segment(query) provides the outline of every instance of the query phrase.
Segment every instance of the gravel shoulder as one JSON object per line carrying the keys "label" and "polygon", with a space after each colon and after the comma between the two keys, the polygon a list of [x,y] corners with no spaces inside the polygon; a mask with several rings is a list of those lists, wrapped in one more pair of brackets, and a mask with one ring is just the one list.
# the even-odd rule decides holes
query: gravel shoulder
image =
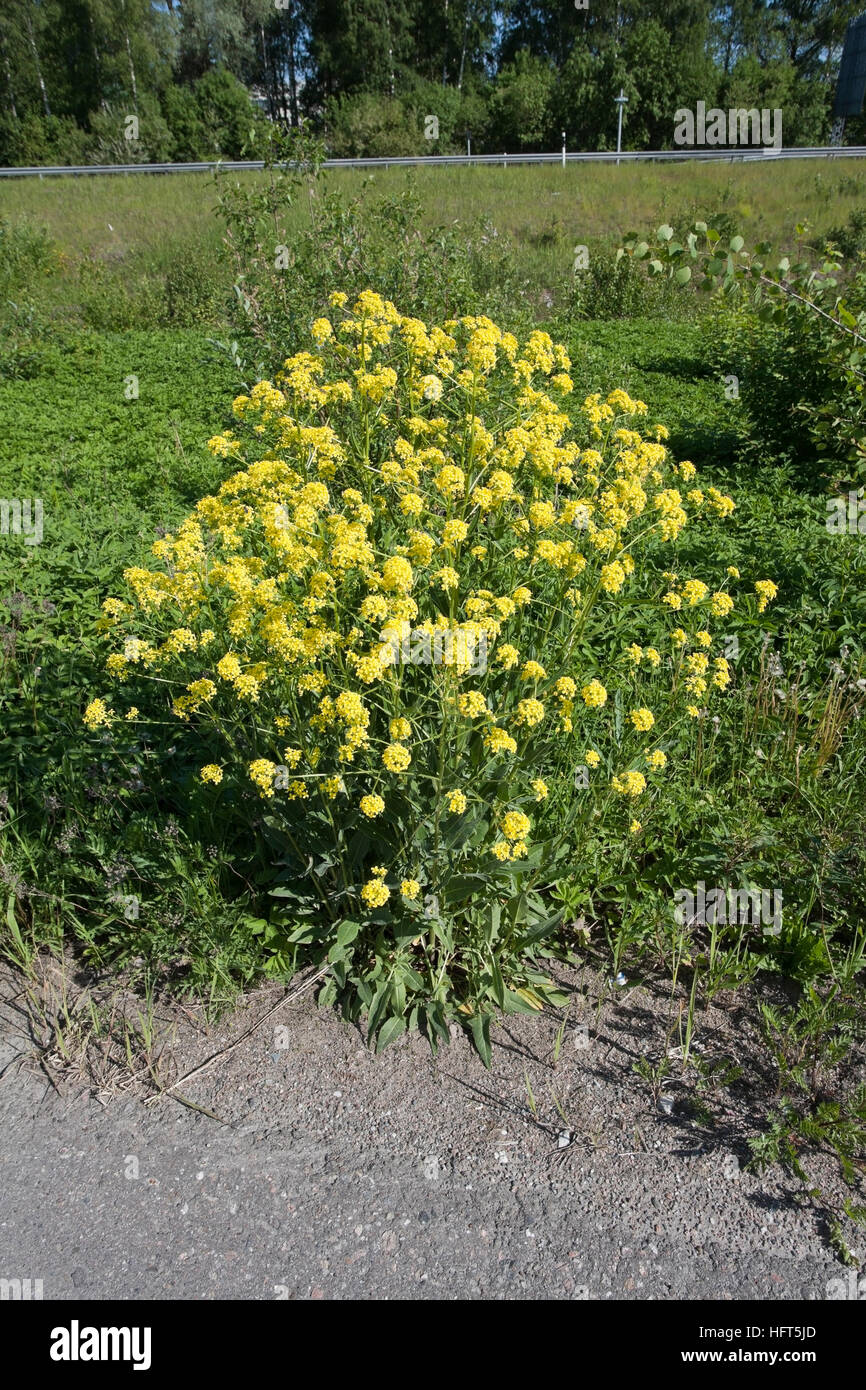
{"label": "gravel shoulder", "polygon": [[[632,1069],[643,1054],[656,1059],[670,1041],[670,999],[649,980],[614,992],[588,973],[568,980],[576,995],[556,1058],[558,1016],[519,1017],[496,1029],[492,1070],[486,1072],[462,1034],[434,1059],[423,1039],[405,1037],[376,1057],[359,1030],[305,996],[285,1004],[243,1036],[285,993],[274,985],[253,991],[236,1012],[208,1029],[195,1011],[168,1004],[159,1009],[163,1043],[157,1069],[167,1086],[218,1053],[218,1059],[170,1095],[156,1096],[148,1081],[109,1068],[100,1077],[35,1046],[22,1006],[20,978],[4,973],[0,986],[0,1276],[43,1280],[44,1298],[153,1299],[822,1299],[846,1271],[829,1245],[825,1214],[779,1171],[758,1178],[744,1169],[748,1128],[767,1108],[771,1076],[762,1083],[756,1051],[751,1081],[703,1090],[697,1119],[692,1085],[672,1071],[659,1095]],[[704,1017],[698,1037],[706,1062],[731,1057],[733,1037],[741,1061],[753,1043],[746,1017],[719,1010]],[[829,1164],[819,1175],[830,1191],[837,1178]]]}

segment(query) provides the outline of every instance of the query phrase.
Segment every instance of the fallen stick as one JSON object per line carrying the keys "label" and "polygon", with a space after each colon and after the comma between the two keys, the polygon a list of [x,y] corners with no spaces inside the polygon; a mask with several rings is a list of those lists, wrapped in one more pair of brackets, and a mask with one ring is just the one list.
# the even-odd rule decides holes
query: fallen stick
{"label": "fallen stick", "polygon": [[229,1053],[253,1033],[275,1012],[284,1005],[299,997],[328,972],[328,967],[323,967],[295,990],[280,1000],[269,1009],[239,1037],[227,1046],[215,1053],[176,1081],[172,1085],[161,1090],[155,1095],[146,1099],[144,1105],[151,1105],[203,1072],[213,1063]]}

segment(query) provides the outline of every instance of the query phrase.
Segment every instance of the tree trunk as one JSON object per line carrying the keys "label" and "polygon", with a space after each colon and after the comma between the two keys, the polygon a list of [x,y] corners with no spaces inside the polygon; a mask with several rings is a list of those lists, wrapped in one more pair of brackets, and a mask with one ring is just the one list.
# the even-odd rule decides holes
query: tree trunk
{"label": "tree trunk", "polygon": [[259,26],[263,66],[262,70],[264,86],[267,100],[269,118],[273,121],[276,117],[274,84],[272,83],[264,27],[261,23]]}
{"label": "tree trunk", "polygon": [[290,92],[290,113],[292,126],[296,128],[299,123],[296,58],[295,49],[295,17],[293,9],[291,15],[291,23],[288,34],[288,57]]}
{"label": "tree trunk", "polygon": [[131,48],[128,26],[126,20],[126,13],[125,0],[121,0],[121,12],[123,20],[125,44],[130,74],[133,106],[134,110],[138,111],[136,77]]}
{"label": "tree trunk", "polygon": [[462,87],[468,35],[469,15],[471,0],[466,0],[463,37],[462,44],[459,72],[457,87],[458,91],[462,91]]}
{"label": "tree trunk", "polygon": [[26,14],[26,21],[29,43],[35,66],[41,94],[44,112],[46,116],[51,117],[51,111],[34,34],[29,9]]}
{"label": "tree trunk", "polygon": [[15,100],[11,68],[9,62],[8,51],[6,45],[5,38],[0,32],[0,47],[2,47],[2,53],[8,93],[10,110],[13,118],[17,121],[18,117]]}

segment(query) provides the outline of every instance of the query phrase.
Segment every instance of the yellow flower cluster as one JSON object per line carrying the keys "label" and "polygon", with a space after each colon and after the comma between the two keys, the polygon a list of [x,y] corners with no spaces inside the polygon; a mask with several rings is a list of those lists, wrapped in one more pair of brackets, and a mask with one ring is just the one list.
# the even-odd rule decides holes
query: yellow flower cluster
{"label": "yellow flower cluster", "polygon": [[[567,352],[540,329],[521,342],[481,315],[430,327],[369,290],[353,301],[335,290],[328,315],[312,322],[311,347],[288,358],[274,380],[260,382],[234,401],[235,427],[209,440],[210,452],[236,470],[176,528],[153,545],[154,567],[126,570],[129,600],[107,599],[99,625],[113,643],[106,669],[115,680],[158,679],[183,725],[223,741],[226,756],[201,768],[200,782],[218,786],[245,747],[245,777],[266,800],[285,790],[296,815],[332,815],[331,801],[363,826],[422,794],[459,816],[468,808],[464,791],[497,758],[502,792],[490,816],[489,850],[502,861],[527,855],[528,816],[502,806],[534,799],[542,816],[558,801],[563,758],[576,765],[589,728],[615,712],[596,665],[577,641],[595,604],[607,610],[642,581],[633,550],[674,541],[694,513],[728,516],[735,503],[713,488],[680,490],[696,476],[693,463],[671,461],[664,426],[646,426],[647,406],[620,389],[562,408],[573,388]],[[726,661],[708,655],[709,631],[673,633],[675,690],[697,700],[731,680]],[[725,618],[734,600],[698,579],[666,575],[667,592],[652,599],[658,611],[691,609]],[[359,891],[370,909],[388,902],[387,872],[410,902],[421,889],[411,874],[420,857],[406,843]],[[657,681],[658,649],[633,643],[625,649],[630,670]],[[630,769],[613,777],[613,789],[632,798],[645,789],[644,774]],[[97,730],[113,718],[106,701],[94,698],[83,717]],[[653,729],[657,716],[637,701],[628,718],[637,733]],[[761,610],[777,593],[765,579],[755,586]],[[664,752],[646,754],[652,771],[665,767]],[[583,756],[587,767],[599,766],[601,755],[590,748]]]}

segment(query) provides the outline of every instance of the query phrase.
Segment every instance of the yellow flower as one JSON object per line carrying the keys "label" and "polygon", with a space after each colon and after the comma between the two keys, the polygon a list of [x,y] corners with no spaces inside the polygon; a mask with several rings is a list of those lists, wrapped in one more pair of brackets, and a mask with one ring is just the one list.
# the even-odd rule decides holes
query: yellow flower
{"label": "yellow flower", "polygon": [[532,779],[531,786],[536,795],[536,799],[538,802],[547,798],[549,789],[547,783],[541,778]]}
{"label": "yellow flower", "polygon": [[690,703],[686,708],[687,714],[692,718],[698,718],[700,713],[698,707]]}
{"label": "yellow flower", "polygon": [[500,827],[505,838],[510,841],[523,840],[529,832],[532,824],[524,812],[512,811],[506,814],[500,823]]}
{"label": "yellow flower", "polygon": [[667,765],[667,758],[664,752],[660,748],[647,753],[647,763],[650,768],[654,770],[661,770]]}
{"label": "yellow flower", "polygon": [[724,657],[719,657],[714,660],[714,665],[715,669],[713,677],[713,684],[719,688],[724,689],[730,682],[731,678],[729,665],[727,661]]}
{"label": "yellow flower", "polygon": [[200,771],[200,775],[203,782],[215,784],[219,784],[223,779],[223,773],[220,767],[214,764],[210,764],[203,767]]}
{"label": "yellow flower", "polygon": [[468,527],[466,523],[458,519],[454,519],[447,522],[443,530],[443,546],[450,548],[454,548],[467,538],[468,531]]}
{"label": "yellow flower", "polygon": [[611,785],[617,793],[631,797],[637,797],[646,789],[646,780],[641,772],[633,771],[627,771],[613,777]]}
{"label": "yellow flower", "polygon": [[606,703],[608,696],[607,689],[594,677],[591,681],[584,685],[581,692],[585,705],[589,707],[601,707]]}
{"label": "yellow flower", "polygon": [[702,601],[709,591],[707,585],[699,580],[693,579],[687,581],[683,586],[683,596],[690,605],[693,606]]}
{"label": "yellow flower", "polygon": [[361,812],[366,816],[371,819],[380,815],[385,810],[385,803],[381,796],[374,794],[366,794],[359,803]]}
{"label": "yellow flower", "polygon": [[132,721],[139,717],[140,710],[135,706],[131,706],[124,717],[128,721]]}
{"label": "yellow flower", "polygon": [[516,752],[517,748],[516,741],[503,729],[493,725],[485,734],[484,743],[487,749],[494,754],[505,752],[512,754]]}
{"label": "yellow flower", "polygon": [[316,344],[320,346],[325,342],[333,338],[333,329],[329,320],[325,318],[318,318],[312,323],[311,334]]}
{"label": "yellow flower", "polygon": [[277,769],[275,764],[267,759],[257,759],[248,765],[248,771],[250,778],[259,788],[262,796],[270,798],[274,796],[273,783]]}
{"label": "yellow flower", "polygon": [[584,760],[587,766],[593,769],[599,766],[601,759],[600,754],[594,750],[587,750],[584,755]]}
{"label": "yellow flower", "polygon": [[362,888],[360,895],[365,904],[372,908],[383,906],[388,900],[390,896],[390,891],[387,886],[379,877],[370,879]]}
{"label": "yellow flower", "polygon": [[458,572],[452,566],[444,566],[433,575],[433,581],[436,586],[447,591],[459,588],[460,577]]}
{"label": "yellow flower", "polygon": [[403,879],[401,882],[401,894],[406,898],[410,900],[417,899],[420,891],[420,883],[414,879]]}
{"label": "yellow flower", "polygon": [[434,402],[439,400],[443,392],[443,384],[439,377],[433,374],[428,374],[421,378],[419,384],[421,394],[425,400]]}
{"label": "yellow flower", "polygon": [[638,819],[633,819],[630,823],[629,828],[630,834],[636,834],[640,832],[642,828],[642,824]]}
{"label": "yellow flower", "polygon": [[629,717],[635,729],[642,731],[646,731],[653,727],[655,721],[652,713],[647,707],[641,707],[630,712]]}
{"label": "yellow flower", "polygon": [[612,593],[618,593],[626,578],[625,570],[619,561],[615,561],[602,566],[600,574],[600,585],[606,591]]}
{"label": "yellow flower", "polygon": [[645,649],[644,655],[654,668],[660,664],[661,660],[660,653],[653,647],[649,647]]}
{"label": "yellow flower", "polygon": [[740,573],[737,567],[733,566],[729,566],[727,569],[727,574],[731,577],[735,579],[740,579]]}
{"label": "yellow flower", "polygon": [[396,773],[404,772],[411,764],[411,755],[404,745],[399,743],[391,743],[384,750],[382,756],[382,762],[389,771]]}
{"label": "yellow flower", "polygon": [[411,564],[403,557],[390,557],[385,563],[382,570],[382,581],[386,590],[407,594],[411,591],[413,583],[413,573]]}
{"label": "yellow flower", "polygon": [[531,698],[519,700],[517,707],[515,721],[518,725],[525,725],[529,728],[535,727],[544,720],[544,705],[536,699]]}
{"label": "yellow flower", "polygon": [[470,718],[477,718],[487,713],[487,700],[482,692],[475,690],[465,692],[458,697],[458,707],[461,714]]}
{"label": "yellow flower", "polygon": [[763,612],[770,601],[774,600],[778,593],[778,589],[775,583],[769,580],[760,580],[755,582],[754,588],[758,596],[758,613]]}
{"label": "yellow flower", "polygon": [[536,661],[530,660],[525,663],[522,669],[521,674],[522,679],[535,682],[546,679],[547,674],[543,666]]}
{"label": "yellow flower", "polygon": [[216,669],[221,678],[227,681],[235,681],[241,673],[241,664],[237,656],[233,653],[226,653],[216,665]]}
{"label": "yellow flower", "polygon": [[519,659],[519,651],[512,645],[508,644],[504,644],[498,648],[497,659],[504,669],[510,669],[518,663]]}
{"label": "yellow flower", "polygon": [[94,730],[109,724],[111,719],[114,715],[114,711],[108,708],[102,698],[96,698],[89,703],[84,712],[83,721],[88,728]]}
{"label": "yellow flower", "polygon": [[390,720],[389,730],[392,740],[399,741],[406,741],[411,735],[411,726],[410,721],[402,717]]}
{"label": "yellow flower", "polygon": [[711,597],[711,610],[715,616],[724,617],[734,608],[734,602],[730,595],[724,592],[714,592]]}

